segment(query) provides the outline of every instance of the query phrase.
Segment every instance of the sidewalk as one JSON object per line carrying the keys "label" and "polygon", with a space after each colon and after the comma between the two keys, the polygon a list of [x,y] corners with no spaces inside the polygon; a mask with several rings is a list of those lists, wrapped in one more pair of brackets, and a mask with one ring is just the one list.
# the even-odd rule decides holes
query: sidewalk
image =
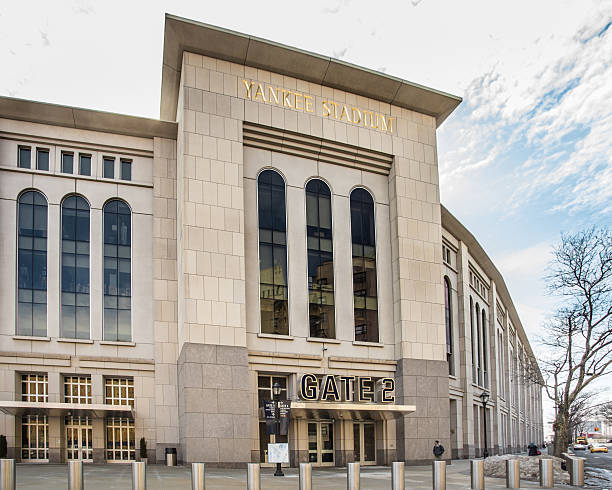
{"label": "sidewalk", "polygon": [[[67,486],[67,466],[51,464],[38,465],[32,464],[17,464],[17,490],[65,490]],[[86,490],[131,490],[131,465],[117,464],[96,465],[88,464],[84,466],[84,480]],[[181,466],[170,468],[160,465],[150,465],[147,470],[147,490],[191,490],[191,467]],[[211,468],[207,470],[206,490],[225,489],[245,490],[246,486],[246,469],[215,469]],[[346,468],[313,468],[312,475],[313,489],[346,489]],[[284,469],[285,477],[273,477],[274,468],[262,468],[261,479],[261,489],[298,489],[299,470],[293,468]],[[391,489],[391,469],[387,467],[361,467],[361,490]],[[447,490],[470,489],[469,460],[455,460],[447,469]],[[406,481],[406,489],[432,489],[431,466],[407,466],[405,471]],[[505,488],[505,479],[486,478],[486,489]],[[538,483],[523,481],[521,488],[539,488]],[[576,487],[562,485],[554,487],[560,489],[568,489]]]}

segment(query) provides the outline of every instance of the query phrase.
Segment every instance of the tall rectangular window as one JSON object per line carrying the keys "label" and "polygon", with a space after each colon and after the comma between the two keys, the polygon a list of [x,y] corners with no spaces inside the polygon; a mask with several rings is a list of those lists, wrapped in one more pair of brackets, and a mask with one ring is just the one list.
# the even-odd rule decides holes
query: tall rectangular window
{"label": "tall rectangular window", "polygon": [[37,149],[37,168],[38,170],[47,171],[49,170],[49,150],[45,149]]}
{"label": "tall rectangular window", "polygon": [[131,341],[131,211],[125,202],[114,199],[105,204],[103,214],[104,226],[104,317],[103,338],[108,341]]}
{"label": "tall rectangular window", "polygon": [[103,177],[109,179],[114,179],[114,172],[115,160],[114,158],[104,157],[103,160]]}
{"label": "tall rectangular window", "polygon": [[91,155],[81,154],[79,154],[79,174],[85,176],[90,176],[91,174],[91,159],[92,159]]}
{"label": "tall rectangular window", "polygon": [[355,336],[355,341],[379,342],[377,296],[376,248],[374,214],[374,202],[371,195],[363,187],[352,190],[350,197],[352,249],[353,273],[354,320]]}
{"label": "tall rectangular window", "polygon": [[67,153],[63,152],[62,155],[62,163],[61,161],[62,169],[62,173],[72,174],[73,172],[73,165],[74,155],[71,153]]}
{"label": "tall rectangular window", "polygon": [[19,196],[18,207],[18,269],[17,278],[18,294],[17,317],[17,335],[36,336],[46,336],[47,328],[47,202],[44,196],[38,191],[28,191]]}
{"label": "tall rectangular window", "polygon": [[18,167],[22,168],[31,169],[31,148],[24,146],[19,146],[18,151]]}
{"label": "tall rectangular window", "polygon": [[73,195],[62,200],[61,211],[61,319],[60,336],[66,338],[90,339],[90,267],[89,263],[90,253],[90,213],[88,204],[83,197]]}
{"label": "tall rectangular window", "polygon": [[289,335],[288,311],[287,260],[285,190],[283,178],[274,170],[265,170],[258,176],[258,208],[259,230],[260,287],[261,333]]}
{"label": "tall rectangular window", "polygon": [[310,337],[335,338],[334,278],[332,236],[331,195],[329,188],[322,180],[312,179],[306,184],[306,209],[307,231],[309,310]]}
{"label": "tall rectangular window", "polygon": [[121,180],[130,181],[132,180],[132,161],[128,160],[121,159],[120,163],[121,165],[120,172],[121,172],[120,176]]}

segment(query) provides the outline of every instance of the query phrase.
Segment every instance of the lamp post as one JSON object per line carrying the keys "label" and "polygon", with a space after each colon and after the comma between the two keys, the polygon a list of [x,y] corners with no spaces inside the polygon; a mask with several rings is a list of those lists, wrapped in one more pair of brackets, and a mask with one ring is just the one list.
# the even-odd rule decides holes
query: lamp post
{"label": "lamp post", "polygon": [[483,391],[480,396],[483,406],[484,411],[483,415],[484,425],[484,446],[483,457],[486,458],[489,456],[487,446],[488,448],[487,437],[487,414],[486,409],[487,403],[489,399],[489,394],[485,391]]}
{"label": "lamp post", "polygon": [[[281,390],[281,385],[277,382],[275,382],[272,388],[275,410],[276,427],[275,443],[279,442],[276,439],[280,434],[280,419],[279,402]],[[277,461],[276,466],[276,470],[273,476],[284,476],[281,467],[281,463]]]}

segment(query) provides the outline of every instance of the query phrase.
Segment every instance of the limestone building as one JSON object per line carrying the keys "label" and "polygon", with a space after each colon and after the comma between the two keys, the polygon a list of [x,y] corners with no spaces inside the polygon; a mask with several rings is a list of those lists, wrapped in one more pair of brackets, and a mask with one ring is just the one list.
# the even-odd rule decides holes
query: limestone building
{"label": "limestone building", "polygon": [[[486,417],[489,452],[516,451],[542,439],[541,392],[520,375],[533,354],[503,279],[476,239],[440,203],[435,130],[460,102],[460,98],[333,59],[172,16],[166,16],[160,121],[0,97],[0,274],[4,279],[0,300],[0,432],[7,436],[10,454],[22,461],[60,461],[126,462],[137,458],[140,437],[147,439],[150,460],[161,460],[167,447],[177,447],[180,460],[229,465],[268,461],[267,443],[288,441],[292,466],[304,460],[318,465],[386,464],[394,460],[416,462],[431,459],[434,439],[449,449],[445,457],[470,457],[482,453]],[[263,406],[276,384],[282,399],[292,400],[288,435],[268,436]],[[479,395],[484,391],[491,396],[485,412]]]}

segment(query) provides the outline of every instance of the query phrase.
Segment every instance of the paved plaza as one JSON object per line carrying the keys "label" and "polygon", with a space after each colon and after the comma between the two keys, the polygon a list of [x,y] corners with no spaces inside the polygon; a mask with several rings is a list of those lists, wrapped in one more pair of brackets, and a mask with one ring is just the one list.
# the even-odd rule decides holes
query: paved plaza
{"label": "paved plaza", "polygon": [[[17,490],[65,490],[67,486],[67,465],[47,464],[43,465],[17,464]],[[85,489],[90,490],[131,490],[131,465],[115,464],[98,465],[88,464],[84,466]],[[191,488],[190,481],[191,476],[190,467],[184,466],[169,468],[162,465],[150,465],[147,470],[147,490],[187,490]],[[207,469],[206,490],[223,489],[246,489],[246,469],[214,469]],[[313,489],[346,489],[346,468],[315,468],[313,472]],[[391,469],[387,467],[361,467],[361,490],[391,489]],[[273,477],[273,468],[262,468],[261,489],[298,489],[298,470],[292,468],[284,469],[285,477]],[[447,467],[447,489],[470,489],[469,461],[460,460]],[[427,466],[406,467],[406,489],[431,489],[431,468]],[[493,478],[486,478],[486,488],[505,488],[505,480]],[[538,483],[524,481],[521,488],[538,488]],[[562,485],[554,488],[574,488]]]}

